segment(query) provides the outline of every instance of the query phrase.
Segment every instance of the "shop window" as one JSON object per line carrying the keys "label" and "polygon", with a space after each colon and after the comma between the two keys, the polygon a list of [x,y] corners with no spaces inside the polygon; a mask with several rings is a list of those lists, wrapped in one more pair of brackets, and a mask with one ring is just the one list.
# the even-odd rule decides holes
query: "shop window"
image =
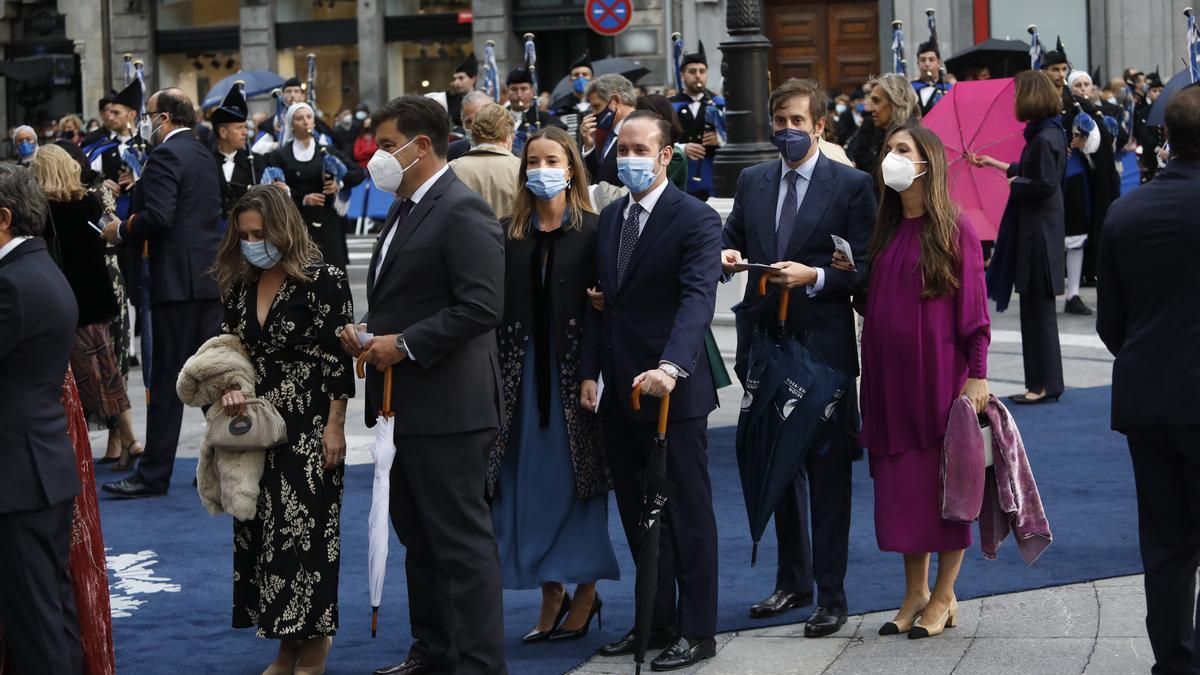
{"label": "shop window", "polygon": [[240,54],[236,52],[219,53],[177,54],[162,54],[157,58],[158,70],[156,74],[158,82],[168,83],[184,91],[193,101],[198,103],[218,81],[240,70]]}
{"label": "shop window", "polygon": [[157,29],[163,30],[227,26],[235,26],[239,24],[240,12],[238,0],[160,0],[157,15]]}
{"label": "shop window", "polygon": [[354,19],[356,15],[357,0],[276,0],[276,21],[281,23],[286,22],[313,21],[340,19]]}
{"label": "shop window", "polygon": [[386,0],[385,9],[385,14],[389,16],[403,16],[417,14],[460,12],[469,12],[472,8],[472,0]]}
{"label": "shop window", "polygon": [[360,101],[358,49],[357,45],[327,45],[309,48],[301,46],[279,51],[280,75],[286,78],[294,75],[307,87],[308,69],[307,54],[312,53],[316,55],[316,106],[323,114],[323,119],[332,124],[333,117],[340,108],[354,107]]}
{"label": "shop window", "polygon": [[404,73],[404,93],[419,95],[431,92],[448,91],[454,68],[474,49],[471,39],[457,39],[452,41],[402,42],[401,50]]}

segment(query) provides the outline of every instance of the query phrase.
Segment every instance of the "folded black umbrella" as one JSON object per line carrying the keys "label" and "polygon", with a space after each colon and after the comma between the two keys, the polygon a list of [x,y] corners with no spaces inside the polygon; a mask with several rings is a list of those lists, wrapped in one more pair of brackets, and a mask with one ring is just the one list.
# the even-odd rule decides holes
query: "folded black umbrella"
{"label": "folded black umbrella", "polygon": [[[753,543],[751,565],[756,563],[758,544],[777,505],[785,492],[804,468],[806,458],[826,437],[834,411],[849,389],[850,377],[824,359],[813,347],[790,333],[785,327],[790,293],[785,289],[781,292],[777,326],[757,328],[752,336],[744,395],[736,436],[738,466]],[[765,294],[765,275],[760,280],[760,294]]]}
{"label": "folded black umbrella", "polygon": [[1030,69],[1029,43],[1019,40],[1006,40],[990,38],[963,50],[946,60],[946,69],[960,79],[965,79],[969,69],[981,66],[988,67],[991,78],[1011,77],[1019,72]]}
{"label": "folded black umbrella", "polygon": [[[634,626],[635,646],[635,672],[640,674],[651,632],[655,601],[658,588],[658,565],[661,536],[661,523],[668,497],[669,485],[666,477],[667,427],[670,398],[669,393],[661,399],[656,433],[654,443],[641,476],[644,492],[642,511],[639,521],[639,544],[636,562],[635,585],[635,621]],[[632,396],[632,409],[640,411],[640,389],[634,389]]]}

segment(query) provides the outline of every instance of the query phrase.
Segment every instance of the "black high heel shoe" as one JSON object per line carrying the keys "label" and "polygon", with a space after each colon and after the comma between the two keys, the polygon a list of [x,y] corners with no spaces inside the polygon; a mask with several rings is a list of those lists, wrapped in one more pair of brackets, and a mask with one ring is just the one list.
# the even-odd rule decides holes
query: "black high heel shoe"
{"label": "black high heel shoe", "polygon": [[1036,398],[1030,398],[1025,393],[1009,396],[1009,400],[1013,403],[1019,405],[1036,405],[1057,402],[1062,394],[1045,394]]}
{"label": "black high heel shoe", "polygon": [[597,618],[598,627],[602,630],[602,616],[601,611],[603,604],[601,599],[597,592],[594,598],[587,620],[581,629],[567,631],[557,628],[550,633],[549,641],[561,641],[578,639],[584,637],[588,634],[591,622],[593,617]]}
{"label": "black high heel shoe", "polygon": [[543,641],[549,639],[563,620],[569,611],[571,603],[570,595],[564,591],[562,602],[556,617],[550,630],[544,631],[540,631],[536,628],[522,637],[522,642],[526,644]]}

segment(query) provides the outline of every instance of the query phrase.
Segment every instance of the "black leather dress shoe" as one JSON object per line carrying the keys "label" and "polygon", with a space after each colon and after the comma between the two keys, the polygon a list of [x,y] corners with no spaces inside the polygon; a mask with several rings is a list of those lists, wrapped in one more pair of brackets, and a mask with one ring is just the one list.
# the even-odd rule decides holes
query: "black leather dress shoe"
{"label": "black leather dress shoe", "polygon": [[768,618],[776,616],[790,609],[808,606],[813,602],[812,596],[805,596],[791,591],[776,590],[767,598],[753,605],[750,610],[750,618]]}
{"label": "black leather dress shoe", "polygon": [[831,609],[818,606],[806,623],[804,633],[806,637],[822,637],[836,633],[846,623],[847,617],[846,609],[842,608]]}
{"label": "black leather dress shoe", "polygon": [[703,660],[712,658],[715,654],[715,639],[711,637],[693,640],[681,638],[668,647],[651,661],[651,670],[656,672],[677,670],[691,666]]}
{"label": "black leather dress shoe", "polygon": [[[598,651],[599,655],[612,657],[634,654],[635,640],[634,632],[632,628],[624,637],[614,642],[602,645]],[[677,637],[674,631],[669,629],[662,629],[651,632],[647,649],[662,649],[676,641]]]}
{"label": "black leather dress shoe", "polygon": [[433,669],[419,659],[411,657],[397,665],[377,669],[373,671],[373,675],[418,675],[422,673],[432,672]]}
{"label": "black leather dress shoe", "polygon": [[150,489],[143,483],[132,478],[127,478],[116,482],[103,484],[101,489],[119,498],[137,498],[166,496],[167,490],[158,491]]}
{"label": "black leather dress shoe", "polygon": [[1085,316],[1089,316],[1093,314],[1092,309],[1087,306],[1077,294],[1066,301],[1064,311],[1069,314]]}

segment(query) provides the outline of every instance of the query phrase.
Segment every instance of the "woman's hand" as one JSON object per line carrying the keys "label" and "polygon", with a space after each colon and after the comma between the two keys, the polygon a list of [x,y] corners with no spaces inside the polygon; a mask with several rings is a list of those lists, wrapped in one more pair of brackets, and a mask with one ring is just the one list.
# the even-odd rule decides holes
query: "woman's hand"
{"label": "woman's hand", "polygon": [[842,271],[852,272],[856,269],[855,265],[848,260],[840,251],[835,251],[832,257],[832,262],[831,266]]}
{"label": "woman's hand", "polygon": [[598,404],[598,384],[596,380],[587,379],[582,381],[580,389],[580,405],[586,410],[593,412],[597,412]]}
{"label": "woman's hand", "polygon": [[326,201],[326,196],[322,193],[309,193],[304,196],[302,202],[303,206],[324,206]]}
{"label": "woman's hand", "polygon": [[329,470],[335,468],[339,463],[344,463],[347,451],[347,447],[344,429],[347,402],[341,399],[330,401],[330,409],[327,423],[322,438],[323,459],[324,469]]}
{"label": "woman's hand", "polygon": [[974,406],[977,413],[982,413],[986,410],[989,399],[989,392],[986,379],[979,379],[969,378],[966,382],[961,395],[966,396]]}
{"label": "woman's hand", "polygon": [[765,271],[770,282],[789,289],[814,284],[817,278],[816,269],[795,261],[781,261],[771,265],[778,271]]}
{"label": "woman's hand", "polygon": [[235,417],[246,414],[246,398],[243,392],[237,387],[230,387],[224,391],[221,401],[223,410],[229,417]]}
{"label": "woman's hand", "polygon": [[603,312],[604,307],[604,301],[605,297],[603,292],[595,287],[588,288],[586,292],[593,308],[597,311]]}

